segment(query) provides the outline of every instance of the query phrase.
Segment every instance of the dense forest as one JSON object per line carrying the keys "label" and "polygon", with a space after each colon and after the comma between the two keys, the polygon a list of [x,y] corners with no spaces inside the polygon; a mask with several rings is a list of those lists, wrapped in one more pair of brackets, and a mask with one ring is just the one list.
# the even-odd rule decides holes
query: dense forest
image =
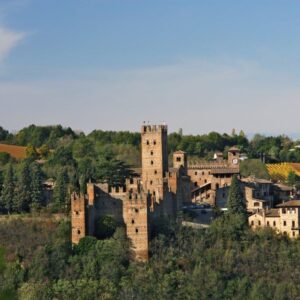
{"label": "dense forest", "polygon": [[218,217],[208,230],[193,230],[162,219],[151,243],[151,260],[147,263],[131,262],[128,242],[122,229],[117,229],[111,237],[103,240],[98,240],[88,237],[83,239],[78,246],[72,248],[70,242],[70,224],[63,220],[59,222],[48,219],[19,219],[0,222],[0,245],[5,245],[5,249],[0,250],[0,299],[20,299],[24,300],[41,299],[77,299],[81,300],[100,299],[247,299],[255,300],[281,299],[299,299],[300,295],[299,281],[300,259],[300,240],[292,241],[283,236],[277,236],[269,229],[253,232],[245,225],[244,218],[237,214]]}

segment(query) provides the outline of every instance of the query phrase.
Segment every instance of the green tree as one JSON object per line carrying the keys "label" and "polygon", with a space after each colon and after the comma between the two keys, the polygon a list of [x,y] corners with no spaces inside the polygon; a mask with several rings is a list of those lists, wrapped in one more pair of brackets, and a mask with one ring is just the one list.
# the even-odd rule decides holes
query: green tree
{"label": "green tree", "polygon": [[15,190],[14,171],[12,165],[13,164],[9,164],[6,170],[4,177],[3,188],[1,198],[2,207],[9,213],[11,213],[13,209],[13,201],[15,194]]}
{"label": "green tree", "polygon": [[21,167],[16,186],[16,191],[13,204],[15,212],[28,212],[31,204],[31,179],[30,164],[28,160],[26,160],[22,163]]}
{"label": "green tree", "polygon": [[296,171],[293,171],[289,172],[287,179],[287,183],[290,185],[292,185],[292,186],[296,184],[297,180],[297,176],[295,172]]}
{"label": "green tree", "polygon": [[43,203],[43,176],[40,165],[37,163],[33,163],[31,167],[31,187],[30,192],[31,190],[31,207],[37,209],[41,207]]}
{"label": "green tree", "polygon": [[59,173],[56,180],[53,194],[54,208],[57,210],[66,210],[69,202],[68,183],[68,175],[65,169],[62,169]]}
{"label": "green tree", "polygon": [[234,175],[232,179],[231,185],[229,191],[228,200],[227,204],[228,212],[231,214],[239,214],[247,216],[246,215],[247,213],[246,208],[246,204],[244,198],[237,175]]}

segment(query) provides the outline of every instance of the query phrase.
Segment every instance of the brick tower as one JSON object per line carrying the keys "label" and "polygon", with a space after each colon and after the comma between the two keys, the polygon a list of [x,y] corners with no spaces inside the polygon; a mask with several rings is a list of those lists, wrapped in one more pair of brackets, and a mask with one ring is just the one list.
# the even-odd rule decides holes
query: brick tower
{"label": "brick tower", "polygon": [[80,240],[81,239],[87,235],[87,228],[86,224],[87,218],[86,212],[87,214],[86,208],[87,200],[84,195],[80,195],[80,196],[75,193],[73,193],[71,197],[71,209],[72,231],[72,243],[74,244],[78,244]]}
{"label": "brick tower", "polygon": [[167,125],[144,125],[141,129],[142,156],[142,180],[144,191],[156,196],[160,193],[159,197],[162,198],[163,188],[163,179],[165,176],[165,174],[168,170],[168,163],[167,140]]}
{"label": "brick tower", "polygon": [[124,221],[126,225],[126,229],[127,235],[130,241],[133,254],[135,260],[142,261],[147,261],[149,258],[149,239],[150,235],[149,218],[149,209],[150,195],[144,194],[143,192],[139,193],[129,193],[128,198],[124,202]]}
{"label": "brick tower", "polygon": [[187,156],[186,152],[182,151],[175,151],[173,155],[173,167],[177,169],[180,169],[182,166],[186,174],[187,170]]}

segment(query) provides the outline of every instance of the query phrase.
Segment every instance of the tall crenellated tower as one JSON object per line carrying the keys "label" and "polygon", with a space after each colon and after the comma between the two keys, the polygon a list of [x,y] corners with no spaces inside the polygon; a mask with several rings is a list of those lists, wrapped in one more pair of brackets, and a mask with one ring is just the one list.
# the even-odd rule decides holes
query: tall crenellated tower
{"label": "tall crenellated tower", "polygon": [[163,179],[165,176],[165,174],[168,170],[168,163],[167,140],[167,125],[143,125],[141,129],[142,156],[142,181],[145,192],[148,192],[154,195],[159,191],[161,192],[163,189]]}
{"label": "tall crenellated tower", "polygon": [[143,192],[139,193],[134,192],[128,194],[128,199],[124,200],[123,210],[124,220],[126,227],[127,237],[129,238],[131,245],[131,249],[135,260],[142,261],[147,261],[149,257],[149,240],[150,236],[149,215],[150,195],[144,194]]}
{"label": "tall crenellated tower", "polygon": [[85,196],[83,195],[78,195],[74,192],[71,197],[71,210],[72,232],[72,243],[74,244],[78,244],[80,240],[81,239],[87,235],[87,213],[86,208],[87,200]]}

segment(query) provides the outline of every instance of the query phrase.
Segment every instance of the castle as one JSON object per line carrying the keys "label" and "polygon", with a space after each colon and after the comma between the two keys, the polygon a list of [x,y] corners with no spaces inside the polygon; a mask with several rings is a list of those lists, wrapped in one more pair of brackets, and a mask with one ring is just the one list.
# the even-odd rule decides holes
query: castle
{"label": "castle", "polygon": [[229,187],[231,185],[232,177],[240,174],[240,150],[234,146],[228,150],[228,156],[227,160],[223,158],[223,153],[217,152],[214,157],[215,161],[210,162],[206,161],[201,163],[188,165],[188,174],[191,178],[192,186],[192,202],[197,203],[205,202],[218,207],[218,203],[227,202]]}
{"label": "castle", "polygon": [[72,243],[78,244],[81,239],[86,236],[94,236],[96,223],[99,218],[108,215],[112,217],[120,224],[124,224],[126,228],[126,232],[131,244],[134,259],[142,261],[147,261],[149,257],[149,243],[151,231],[156,220],[162,216],[172,218],[176,218],[177,214],[181,209],[183,203],[191,202],[191,181],[187,171],[187,156],[185,152],[179,151],[174,153],[173,158],[173,168],[169,168],[168,163],[167,138],[168,134],[167,125],[143,125],[141,128],[141,139],[142,171],[140,177],[127,178],[125,186],[119,187],[112,187],[105,183],[87,183],[87,195],[81,195],[73,194],[71,200],[72,239]]}

